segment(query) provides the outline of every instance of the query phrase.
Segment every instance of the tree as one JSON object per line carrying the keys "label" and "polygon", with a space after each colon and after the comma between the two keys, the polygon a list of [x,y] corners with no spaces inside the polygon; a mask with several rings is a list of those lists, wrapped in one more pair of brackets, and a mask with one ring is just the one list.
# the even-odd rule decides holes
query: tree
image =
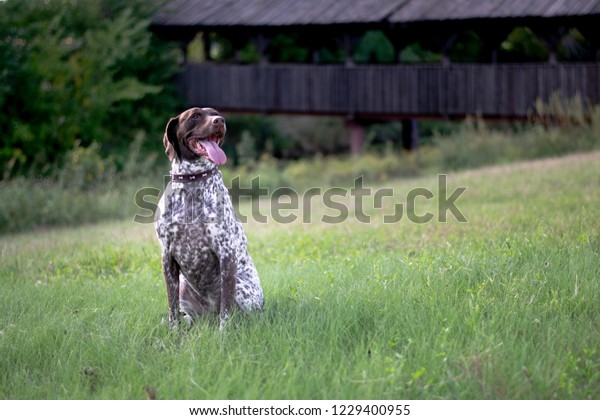
{"label": "tree", "polygon": [[105,153],[114,153],[127,148],[133,137],[151,139],[153,146],[161,137],[164,123],[180,104],[172,82],[178,68],[178,49],[153,36],[148,29],[151,9],[140,0],[129,2],[127,8],[112,0],[76,2],[57,0],[43,2],[32,0],[9,0],[0,3],[0,129],[3,135],[0,151],[0,170],[23,170],[56,162],[76,144],[88,145],[97,142]]}

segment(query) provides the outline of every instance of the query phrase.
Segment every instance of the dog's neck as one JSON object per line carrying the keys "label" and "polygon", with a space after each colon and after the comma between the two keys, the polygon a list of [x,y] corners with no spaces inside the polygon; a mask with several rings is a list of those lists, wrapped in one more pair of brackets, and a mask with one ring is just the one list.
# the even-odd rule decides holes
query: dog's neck
{"label": "dog's neck", "polygon": [[194,161],[182,161],[176,158],[172,162],[171,174],[187,175],[192,174],[196,174],[206,172],[214,169],[218,166],[216,164],[205,158],[202,157]]}

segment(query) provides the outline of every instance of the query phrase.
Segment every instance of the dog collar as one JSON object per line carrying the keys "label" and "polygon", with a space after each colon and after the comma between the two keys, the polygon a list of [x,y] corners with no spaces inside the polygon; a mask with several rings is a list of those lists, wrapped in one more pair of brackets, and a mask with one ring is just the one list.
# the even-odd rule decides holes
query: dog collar
{"label": "dog collar", "polygon": [[190,174],[171,174],[172,181],[179,182],[183,182],[183,183],[200,181],[214,174],[217,170],[217,168],[214,168],[200,173]]}

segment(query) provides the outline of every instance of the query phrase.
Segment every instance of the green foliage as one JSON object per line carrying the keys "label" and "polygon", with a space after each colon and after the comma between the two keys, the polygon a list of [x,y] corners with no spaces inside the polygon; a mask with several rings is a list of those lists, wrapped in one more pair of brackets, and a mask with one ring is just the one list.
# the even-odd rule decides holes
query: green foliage
{"label": "green foliage", "polygon": [[[231,41],[227,38],[215,32],[211,32],[207,34],[202,34],[202,37],[207,36],[210,41],[210,51],[204,51],[205,57],[204,59],[210,58],[212,60],[222,62],[230,61],[234,58],[235,52],[234,47]],[[198,38],[197,41],[201,41],[202,38]]]}
{"label": "green foliage", "polygon": [[358,63],[396,63],[395,50],[392,44],[382,31],[367,31],[360,41],[356,48],[356,52],[354,54],[354,60]]}
{"label": "green foliage", "polygon": [[272,40],[269,45],[268,50],[269,61],[276,63],[282,62],[297,63],[303,63],[309,61],[310,57],[310,50],[307,46],[303,45],[301,37],[297,34],[277,34]]}
{"label": "green foliage", "polygon": [[491,129],[483,120],[476,118],[467,120],[459,130],[447,135],[435,135],[434,141],[439,151],[439,166],[441,170],[454,170],[524,160],[555,156],[574,152],[594,150],[600,148],[600,107],[585,108],[577,98],[567,101],[561,100],[560,96],[554,95],[550,102],[546,103],[539,101],[531,118],[538,122],[545,122],[546,126],[534,124],[517,127],[515,131]]}
{"label": "green foliage", "polygon": [[595,52],[590,43],[577,28],[571,28],[561,40],[560,44],[557,51],[559,60],[564,61],[578,61],[595,60]]}
{"label": "green foliage", "polygon": [[[321,35],[313,33],[294,32],[277,34],[269,42],[266,53],[269,61],[276,63],[308,63],[316,57],[320,63],[345,63],[345,53],[339,41],[325,34]],[[231,39],[216,32],[205,33],[199,33],[189,46],[188,51],[189,57],[192,61],[201,62],[207,58],[203,41],[206,35],[209,39],[211,44],[210,59],[222,62],[237,60],[243,63],[256,63],[261,59],[255,44],[249,41],[239,49],[237,58]],[[516,27],[501,44],[498,59],[505,62],[538,61],[546,61],[548,57],[547,46],[529,27]],[[393,44],[383,31],[370,30],[363,33],[353,51],[353,60],[358,63],[393,63],[397,61],[397,53]],[[458,33],[448,53],[451,62],[489,62],[492,50],[496,49],[499,45],[486,45],[477,32],[471,29],[467,29]],[[594,52],[589,43],[578,29],[570,28],[562,38],[558,48],[558,57],[562,60],[587,60],[594,59]],[[400,61],[404,63],[438,63],[443,59],[438,44],[424,37],[421,41],[408,44],[400,53]],[[314,58],[310,53],[317,53]]]}
{"label": "green foliage", "polygon": [[437,63],[441,62],[442,57],[440,53],[434,52],[422,46],[420,42],[415,42],[403,49],[401,53],[401,63]]}
{"label": "green foliage", "polygon": [[[227,139],[224,145],[224,149],[228,156],[234,157],[234,162],[250,164],[251,162],[250,156],[255,159],[266,153],[271,155],[280,156],[281,150],[285,146],[283,138],[276,126],[273,118],[254,115],[232,115],[227,118]],[[247,149],[251,141],[254,150],[252,151]]]}
{"label": "green foliage", "polygon": [[549,57],[548,50],[541,40],[535,34],[532,30],[526,27],[518,27],[513,30],[502,44],[499,53],[500,61],[512,62],[547,61]]}
{"label": "green foliage", "polygon": [[55,0],[45,2],[9,0],[0,4],[0,59],[6,60],[7,66],[0,74],[0,129],[4,134],[0,155],[0,170],[19,173],[34,166],[42,170],[50,163],[56,162],[78,143],[86,146],[95,142],[101,145],[104,153],[118,153],[128,149],[128,142],[139,132],[157,137],[164,128],[162,123],[179,102],[170,83],[176,71],[177,56],[172,48],[154,38],[148,30],[150,10],[134,2],[127,8],[122,8],[117,2],[105,1],[66,2]]}
{"label": "green foliage", "polygon": [[240,142],[236,146],[236,150],[239,164],[249,164],[255,162],[257,158],[257,154],[256,141],[252,135],[246,130],[242,132]]}
{"label": "green foliage", "polygon": [[238,59],[240,63],[256,63],[260,61],[260,55],[255,45],[248,43],[239,51],[239,55]]}
{"label": "green foliage", "polygon": [[198,63],[203,62],[207,59],[207,53],[205,49],[204,36],[205,36],[202,32],[196,33],[196,35],[188,45],[186,53],[188,62],[194,62]]}
{"label": "green foliage", "polygon": [[[228,133],[224,148],[228,155],[233,158],[236,164],[243,163],[251,167],[252,161],[251,156],[255,162],[264,155],[287,160],[323,154],[324,155],[347,152],[346,131],[342,119],[330,117],[278,116],[243,115],[229,115],[227,119]],[[254,150],[248,150],[251,144]]]}
{"label": "green foliage", "polygon": [[287,159],[293,159],[303,157],[311,157],[317,155],[327,155],[347,152],[347,132],[342,118],[328,117],[279,116],[274,118],[275,125],[282,139],[277,148],[277,152],[275,156]]}
{"label": "green foliage", "polygon": [[116,159],[103,157],[100,152],[100,146],[95,142],[86,147],[76,144],[65,156],[63,164],[54,166],[47,177],[41,179],[31,176],[18,176],[0,182],[0,232],[5,233],[55,226],[77,225],[107,220],[133,217],[137,208],[134,202],[135,191],[145,187],[162,188],[162,175],[168,172],[166,168],[162,171],[156,168],[156,155],[148,155],[140,152],[142,141],[133,141],[125,155],[129,158],[122,163],[123,167],[118,172]]}
{"label": "green foliage", "polygon": [[489,61],[491,57],[486,57],[481,54],[485,51],[484,47],[484,43],[475,31],[468,30],[459,34],[450,52],[450,61],[457,63],[462,63],[485,62]]}
{"label": "green foliage", "polygon": [[319,63],[326,64],[339,64],[345,62],[345,53],[343,49],[335,45],[328,46],[318,49],[318,57]]}

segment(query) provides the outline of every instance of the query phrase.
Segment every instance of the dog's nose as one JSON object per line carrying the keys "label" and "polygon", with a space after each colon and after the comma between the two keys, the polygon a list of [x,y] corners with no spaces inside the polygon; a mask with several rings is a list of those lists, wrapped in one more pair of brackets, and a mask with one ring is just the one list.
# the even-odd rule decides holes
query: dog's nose
{"label": "dog's nose", "polygon": [[223,126],[225,123],[225,121],[223,117],[214,117],[212,122],[214,125],[218,125]]}

